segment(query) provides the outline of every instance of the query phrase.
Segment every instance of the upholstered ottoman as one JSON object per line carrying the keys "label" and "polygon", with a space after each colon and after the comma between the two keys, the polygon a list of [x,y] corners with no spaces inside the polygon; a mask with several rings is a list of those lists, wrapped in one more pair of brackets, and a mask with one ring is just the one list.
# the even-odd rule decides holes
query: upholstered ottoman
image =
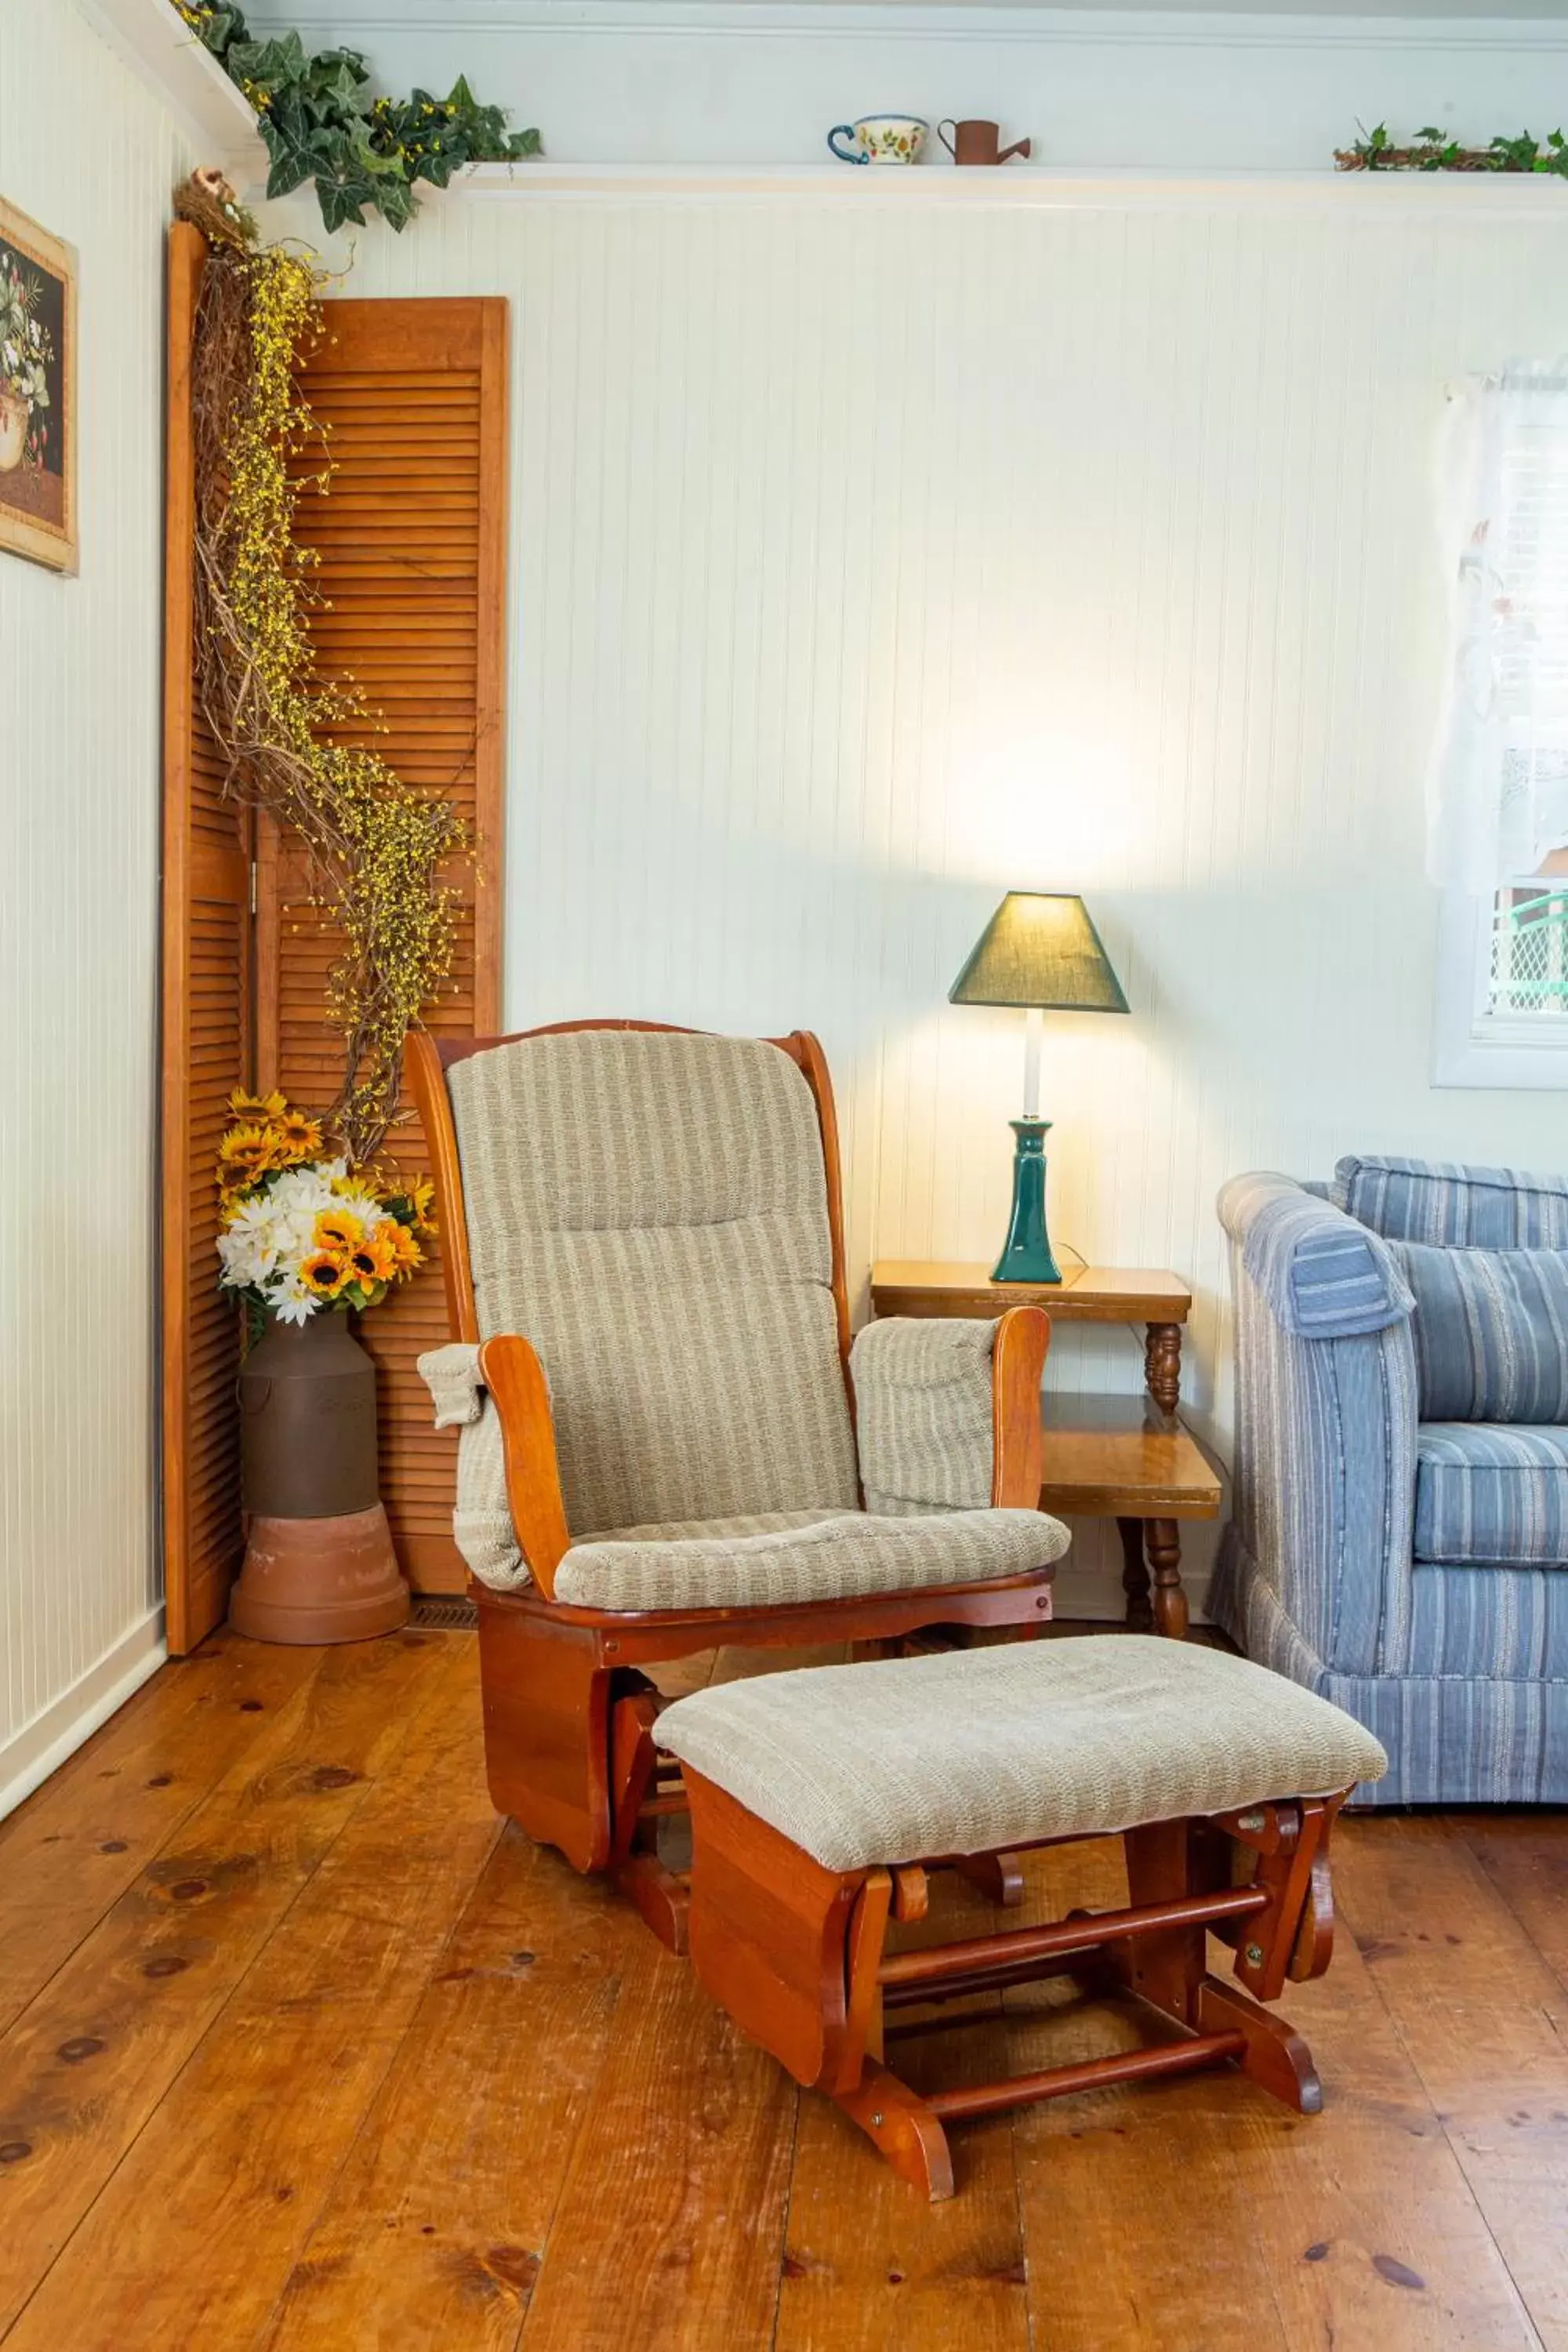
{"label": "upholstered ottoman", "polygon": [[[1381,1778],[1388,1761],[1377,1741],[1331,1704],[1251,1663],[1204,1647],[1120,1633],[783,1673],[704,1689],[662,1712],[657,1737],[682,1763],[693,1832],[689,1954],[704,1987],[802,2083],[832,2095],[900,2173],[940,2200],[953,2190],[943,2122],[1115,2082],[1232,2063],[1296,2109],[1316,2111],[1322,2094],[1305,2043],[1258,2004],[1328,1966],[1332,1935],[1326,1845],[1332,1819],[1355,1782]],[[919,2096],[886,2068],[883,2045],[889,2015],[1057,1975],[1130,1997],[1158,2036],[1147,2045],[1081,2063]],[[928,1871],[1058,1842],[1116,1832],[1123,1834],[1131,1900],[1125,1908],[913,1948],[887,1949],[888,1924],[924,1916]],[[1205,1973],[1207,1933],[1235,1947],[1238,1988]]]}

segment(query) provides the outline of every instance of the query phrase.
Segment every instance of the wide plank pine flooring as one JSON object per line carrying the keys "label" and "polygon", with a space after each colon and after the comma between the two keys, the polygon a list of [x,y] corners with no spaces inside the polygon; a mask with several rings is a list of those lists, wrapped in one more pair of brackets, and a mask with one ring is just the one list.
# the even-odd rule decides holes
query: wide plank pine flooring
{"label": "wide plank pine flooring", "polygon": [[[0,1830],[0,2341],[15,2352],[1568,2352],[1568,1816],[1547,1812],[1398,1816],[1346,1822],[1337,1839],[1342,1935],[1331,1971],[1284,2004],[1312,2042],[1329,2093],[1324,2116],[1302,2121],[1226,2074],[1060,2102],[955,2131],[960,2196],[931,2210],[879,2165],[851,2126],[742,2041],[625,1906],[493,1818],[484,1790],[474,1636],[422,1630],[351,1649],[291,1653],[219,1637],[164,1671]],[[1117,2020],[1069,2007],[1059,1986],[1008,1997],[987,2023],[908,2044],[906,2065],[997,2072],[1106,2044]],[[1058,1906],[1119,1899],[1114,1850],[1089,1844],[1036,1861],[1034,1895]],[[943,1880],[937,1933],[986,1916],[970,1889]]]}

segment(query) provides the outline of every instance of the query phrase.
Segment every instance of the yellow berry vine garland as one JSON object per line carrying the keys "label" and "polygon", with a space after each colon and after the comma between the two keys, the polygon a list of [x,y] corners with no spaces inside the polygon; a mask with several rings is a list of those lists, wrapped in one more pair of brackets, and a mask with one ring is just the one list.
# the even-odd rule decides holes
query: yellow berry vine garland
{"label": "yellow berry vine garland", "polygon": [[[328,982],[329,1012],[346,1040],[345,1073],[339,1095],[325,1115],[357,1164],[371,1160],[395,1112],[405,1033],[452,973],[457,893],[442,877],[448,861],[469,849],[466,828],[451,802],[415,792],[363,738],[382,724],[353,681],[318,675],[308,617],[323,602],[310,579],[318,556],[294,541],[295,509],[302,488],[325,486],[333,467],[300,387],[297,358],[320,334],[322,275],[313,257],[289,247],[238,241],[214,246],[203,279],[192,364],[195,469],[195,633],[197,691],[236,797],[269,811],[304,842],[310,859],[313,898],[341,934],[342,948]],[[321,452],[319,470],[302,472],[300,461]]]}

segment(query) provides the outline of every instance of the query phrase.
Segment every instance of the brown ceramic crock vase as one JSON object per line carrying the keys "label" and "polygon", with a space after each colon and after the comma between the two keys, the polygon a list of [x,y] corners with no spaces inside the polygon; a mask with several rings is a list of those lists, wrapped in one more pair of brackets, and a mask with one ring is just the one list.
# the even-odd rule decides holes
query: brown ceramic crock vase
{"label": "brown ceramic crock vase", "polygon": [[270,1319],[265,1334],[247,1355],[238,1378],[243,1504],[250,1517],[245,1566],[230,1594],[229,1621],[241,1634],[275,1643],[327,1643],[370,1638],[397,1628],[409,1615],[410,1592],[398,1570],[384,1507],[379,1500],[374,1365],[349,1329],[347,1312],[320,1310],[300,1326]]}

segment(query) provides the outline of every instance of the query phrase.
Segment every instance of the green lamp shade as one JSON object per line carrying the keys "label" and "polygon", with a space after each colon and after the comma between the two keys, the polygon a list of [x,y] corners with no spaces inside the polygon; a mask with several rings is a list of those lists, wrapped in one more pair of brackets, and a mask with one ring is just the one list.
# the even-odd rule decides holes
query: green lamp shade
{"label": "green lamp shade", "polygon": [[1008,892],[990,920],[950,992],[950,1001],[958,1003],[1128,1013],[1128,1002],[1080,896],[1046,893]]}
{"label": "green lamp shade", "polygon": [[1040,1012],[1047,1008],[1128,1013],[1127,1000],[1081,898],[1074,894],[1009,892],[998,907],[950,992],[950,1002],[1027,1009],[1024,1118],[1012,1121],[1015,1141],[1013,1204],[1007,1237],[992,1277],[996,1282],[1054,1284],[1061,1281],[1047,1228],[1044,1138],[1050,1125],[1037,1117]]}

